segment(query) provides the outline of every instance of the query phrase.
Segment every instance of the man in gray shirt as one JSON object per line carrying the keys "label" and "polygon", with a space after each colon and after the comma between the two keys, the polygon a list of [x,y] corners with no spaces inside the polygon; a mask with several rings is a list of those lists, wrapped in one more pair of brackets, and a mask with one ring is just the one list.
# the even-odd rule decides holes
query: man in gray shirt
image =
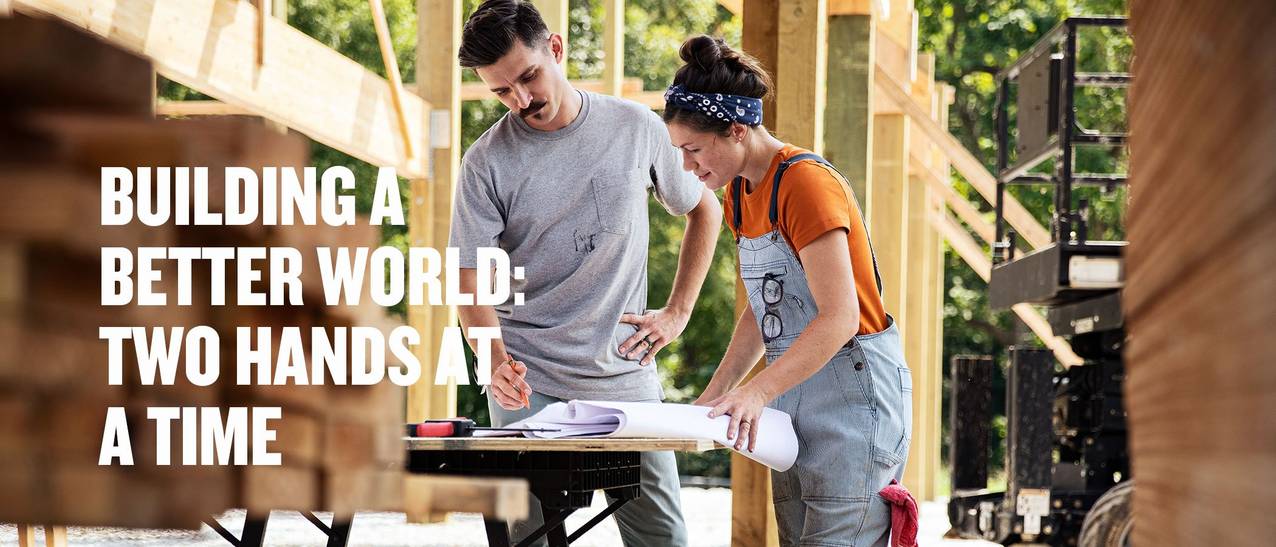
{"label": "man in gray shirt", "polygon": [[[478,275],[474,248],[500,246],[525,273],[512,281],[514,291],[524,295],[523,305],[469,306],[458,309],[464,327],[500,325],[503,339],[493,342],[492,382],[488,394],[493,424],[499,426],[528,416],[555,401],[577,399],[659,401],[663,395],[654,361],[657,352],[682,333],[708,269],[722,216],[716,197],[684,170],[660,118],[642,105],[617,98],[578,91],[565,79],[563,37],[550,33],[532,4],[515,0],[489,0],[480,5],[465,24],[459,56],[461,65],[474,71],[510,110],[465,153],[457,190],[450,245],[461,250],[461,290],[473,291]],[[686,532],[680,508],[678,475],[672,452],[643,454],[642,497],[622,507],[615,517],[627,545],[685,545]],[[687,216],[687,227],[670,300],[663,309],[646,312],[646,262],[649,238],[648,191],[670,214]],[[540,525],[536,518],[513,529],[517,541]]]}

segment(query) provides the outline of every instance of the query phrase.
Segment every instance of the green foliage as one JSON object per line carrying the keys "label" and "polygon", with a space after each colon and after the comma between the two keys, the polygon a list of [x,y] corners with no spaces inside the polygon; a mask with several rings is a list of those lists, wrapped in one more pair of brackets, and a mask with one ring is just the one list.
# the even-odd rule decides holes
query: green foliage
{"label": "green foliage", "polygon": [[[1028,50],[1036,41],[1068,15],[1124,15],[1124,0],[918,0],[920,48],[936,55],[936,79],[956,87],[956,100],[951,110],[950,131],[992,171],[995,167],[995,74]],[[1010,314],[990,312],[987,303],[987,285],[954,253],[947,253],[945,262],[944,364],[959,354],[992,355],[1000,365],[994,373],[993,409],[1004,408],[1005,347],[1010,344],[1035,344],[1033,337],[1024,335]],[[1092,72],[1127,70],[1132,48],[1129,39],[1107,30],[1088,30],[1080,33],[1078,70]],[[1123,187],[1109,193],[1093,187],[1077,190],[1076,198],[1090,201],[1091,239],[1121,239],[1126,194]],[[1091,130],[1116,131],[1124,128],[1124,93],[1119,90],[1104,89],[1080,94],[1077,101],[1078,123]],[[1111,149],[1080,148],[1075,163],[1076,172],[1124,172],[1129,159]],[[1051,196],[1047,187],[1019,186],[1009,190],[1045,227],[1050,225]],[[991,465],[999,470],[1003,463],[1004,416],[996,416]],[[955,183],[957,191],[979,205],[988,220],[992,220],[991,207],[962,179]],[[948,410],[945,405],[943,427],[949,428]],[[1054,166],[1048,162],[1039,171],[1050,172]],[[1014,127],[1014,108],[1012,103],[1009,123]]]}

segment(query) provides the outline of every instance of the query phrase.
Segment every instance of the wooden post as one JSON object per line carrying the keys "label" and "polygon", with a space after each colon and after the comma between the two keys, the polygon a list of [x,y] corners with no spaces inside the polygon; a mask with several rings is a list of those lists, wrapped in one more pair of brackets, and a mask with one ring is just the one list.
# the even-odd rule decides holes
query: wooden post
{"label": "wooden post", "polygon": [[[390,85],[391,97],[395,110],[395,115],[399,125],[405,156],[410,159],[415,156],[415,146],[413,142],[403,105],[403,96],[402,82],[392,41],[381,0],[369,0],[370,10],[382,57],[387,79]],[[267,0],[258,0],[264,5]]]}
{"label": "wooden post", "polygon": [[605,93],[618,97],[622,96],[624,80],[624,22],[625,0],[604,0],[605,17],[604,22],[604,72],[603,79]]}
{"label": "wooden post", "polygon": [[775,80],[785,84],[776,95],[776,117],[773,127],[779,139],[818,153],[822,153],[824,128],[825,88],[827,69],[827,0],[792,0],[779,5],[777,58]]}
{"label": "wooden post", "polygon": [[[459,170],[460,100],[460,69],[455,54],[460,45],[462,0],[417,0],[418,21],[417,78],[418,91],[434,107],[422,121],[429,134],[428,142],[419,143],[430,155],[432,179],[410,179],[409,216],[409,241],[411,246],[444,249],[447,245],[456,175]],[[457,388],[454,380],[443,386],[434,385],[439,344],[445,328],[457,324],[455,306],[408,306],[408,324],[421,333],[422,341],[413,351],[422,364],[422,374],[417,383],[407,387],[406,421],[411,422],[456,416]],[[441,522],[446,514],[432,514],[418,508],[408,507],[408,521],[418,523]],[[421,495],[411,491],[418,486],[410,482],[405,484],[406,496]]]}
{"label": "wooden post", "polygon": [[[778,547],[778,536],[768,469],[764,466],[733,452],[731,458],[732,501],[732,528],[731,539],[733,547],[752,547],[757,546]],[[778,55],[779,17],[779,0],[745,0],[743,5],[742,26],[743,49],[758,60],[765,70],[775,76]],[[774,129],[777,112],[775,96],[785,87],[785,83],[775,79],[776,91],[764,103],[764,125]],[[748,304],[742,285],[737,277],[736,302],[737,317]],[[755,372],[764,364],[760,360]]]}
{"label": "wooden post", "polygon": [[[925,351],[930,331],[930,322],[927,313],[930,295],[926,288],[931,265],[927,258],[926,239],[932,231],[928,225],[927,212],[931,201],[929,190],[920,177],[912,174],[910,169],[906,206],[907,241],[905,254],[908,267],[903,280],[905,289],[902,327],[905,358],[912,370],[914,390],[912,396],[913,418],[913,431],[908,464],[916,478],[913,493],[918,500],[930,500],[933,496],[934,471],[930,466],[929,454],[938,449],[938,432],[935,424],[930,421],[931,407],[936,406],[935,394],[929,391],[930,379],[939,372],[929,361]],[[929,54],[918,54],[917,75],[912,89],[914,100],[925,103],[929,111],[933,72],[934,56]],[[930,146],[922,135],[912,133],[908,144],[912,153],[907,156],[910,160],[920,154],[928,163]]]}
{"label": "wooden post", "polygon": [[871,155],[872,115],[869,107],[873,91],[873,36],[875,24],[871,13],[858,14],[832,14],[829,18],[828,63],[827,88],[836,91],[827,95],[824,132],[824,156],[844,174],[861,206],[866,206],[865,200],[869,174],[869,159]]}
{"label": "wooden post", "polygon": [[[906,346],[914,333],[910,331],[909,312],[905,295],[908,291],[910,256],[909,190],[910,119],[896,109],[890,109],[884,98],[874,94],[872,159],[870,180],[867,190],[867,216],[883,284],[885,310],[895,318]],[[911,82],[916,45],[911,29],[903,36],[899,36],[902,28],[898,21],[911,17],[910,2],[892,0],[889,13],[877,27],[881,30],[875,36],[876,65],[903,82]],[[915,454],[910,454],[910,460],[905,470],[904,485],[914,492],[919,492],[925,478],[920,475]],[[918,394],[914,390],[914,424],[918,411]],[[910,453],[915,453],[918,444],[916,431]]]}
{"label": "wooden post", "polygon": [[[533,0],[533,4],[540,13],[550,32],[561,35],[565,52],[569,49],[569,0]],[[567,58],[564,54],[563,65],[563,70],[566,71],[567,65]]]}
{"label": "wooden post", "polygon": [[[430,145],[433,180],[415,179],[411,181],[409,237],[412,246],[445,248],[448,240],[452,195],[459,164],[459,97],[460,71],[455,53],[459,45],[461,21],[461,1],[418,0],[418,44],[417,59],[419,91],[435,108],[422,123],[431,129]],[[408,388],[407,420],[411,421],[454,416],[456,401],[456,385],[438,386],[433,385],[438,344],[444,328],[455,324],[455,308],[440,306],[409,307],[409,324],[418,329],[423,339],[416,352],[423,364],[422,376],[418,383]]]}

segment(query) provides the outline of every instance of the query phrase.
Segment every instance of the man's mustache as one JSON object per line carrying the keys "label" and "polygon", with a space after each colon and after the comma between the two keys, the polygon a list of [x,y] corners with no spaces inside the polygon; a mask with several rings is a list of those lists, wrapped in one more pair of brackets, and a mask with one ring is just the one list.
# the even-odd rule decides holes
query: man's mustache
{"label": "man's mustache", "polygon": [[528,107],[520,110],[519,114],[521,118],[526,118],[540,111],[546,104],[546,102],[542,101],[540,102],[535,102],[531,103]]}

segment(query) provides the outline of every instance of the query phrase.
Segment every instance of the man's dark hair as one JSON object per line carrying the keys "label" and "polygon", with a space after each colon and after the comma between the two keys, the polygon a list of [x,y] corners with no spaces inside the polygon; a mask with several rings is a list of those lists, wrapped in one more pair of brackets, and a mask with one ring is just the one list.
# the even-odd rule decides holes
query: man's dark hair
{"label": "man's dark hair", "polygon": [[536,47],[549,37],[549,30],[538,11],[530,2],[519,0],[486,0],[480,4],[464,24],[458,56],[460,67],[474,68],[493,65],[512,48],[515,38],[528,47]]}

